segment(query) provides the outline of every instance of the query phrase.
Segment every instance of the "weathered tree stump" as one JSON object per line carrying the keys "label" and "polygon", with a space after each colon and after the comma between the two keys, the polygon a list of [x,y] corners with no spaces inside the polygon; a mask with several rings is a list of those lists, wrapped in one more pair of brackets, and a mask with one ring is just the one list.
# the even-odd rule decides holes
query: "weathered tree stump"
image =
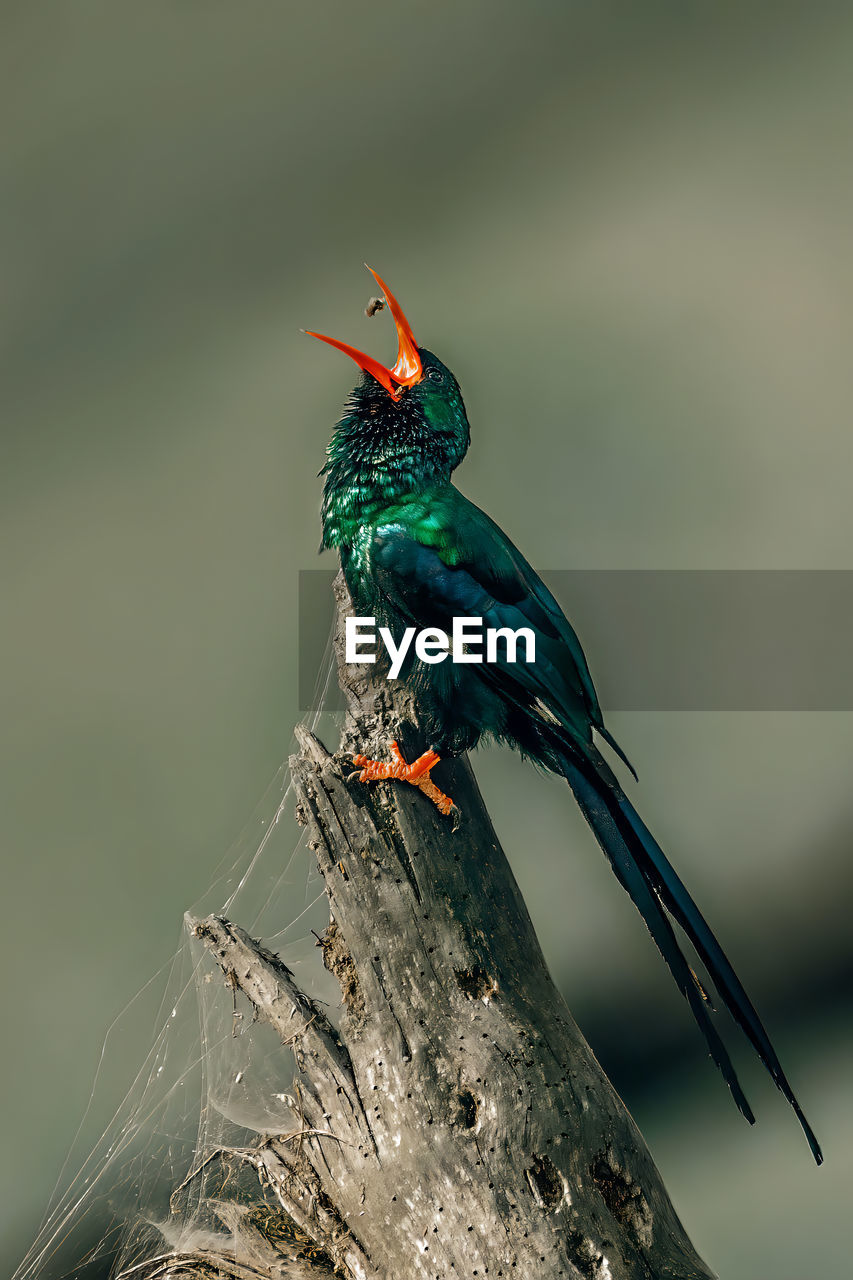
{"label": "weathered tree stump", "polygon": [[[311,1248],[286,1262],[244,1207],[219,1213],[241,1243],[238,1262],[209,1254],[159,1259],[137,1275],[309,1278],[337,1271],[356,1280],[456,1280],[465,1277],[565,1278],[573,1280],[708,1280],[711,1275],[685,1234],[636,1125],[600,1068],[550,977],[526,908],[465,758],[441,763],[436,780],[459,804],[462,819],[456,833],[417,789],[395,782],[365,785],[351,779],[351,749],[385,757],[389,740],[397,736],[405,754],[423,749],[417,734],[417,708],[373,666],[344,666],[338,640],[339,677],[349,705],[339,754],[332,756],[308,730],[297,731],[302,753],[291,761],[299,807],[329,898],[331,921],[321,941],[324,961],[341,982],[342,1012],[340,1030],[298,988],[287,967],[234,924],[217,916],[189,923],[229,977],[295,1052],[298,1069],[298,1116],[293,1134],[271,1136],[243,1156]],[[339,624],[350,603],[338,579]]]}

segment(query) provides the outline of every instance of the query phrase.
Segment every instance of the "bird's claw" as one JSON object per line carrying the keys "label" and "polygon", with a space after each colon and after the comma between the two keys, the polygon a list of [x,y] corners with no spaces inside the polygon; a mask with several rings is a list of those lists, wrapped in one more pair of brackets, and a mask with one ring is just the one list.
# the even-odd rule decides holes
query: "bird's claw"
{"label": "bird's claw", "polygon": [[439,755],[430,748],[410,764],[406,762],[395,741],[390,746],[391,762],[377,761],[357,752],[352,755],[353,764],[357,766],[347,777],[348,781],[357,780],[363,782],[394,780],[404,781],[419,788],[436,806],[444,816],[453,816],[452,832],[456,831],[459,825],[460,811],[454,801],[442,792],[432,780],[430,775],[433,768],[439,761]]}

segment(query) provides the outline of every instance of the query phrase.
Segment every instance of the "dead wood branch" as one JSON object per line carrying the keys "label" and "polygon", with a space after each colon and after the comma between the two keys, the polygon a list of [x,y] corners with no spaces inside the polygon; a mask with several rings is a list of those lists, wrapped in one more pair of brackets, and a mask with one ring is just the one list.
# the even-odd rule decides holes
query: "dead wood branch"
{"label": "dead wood branch", "polygon": [[[339,755],[331,755],[306,729],[297,731],[302,752],[291,761],[301,820],[326,885],[332,921],[321,941],[325,963],[341,982],[342,1011],[339,1031],[299,989],[283,963],[234,924],[217,917],[190,922],[193,930],[258,1012],[297,1053],[301,1110],[293,1133],[272,1137],[250,1154],[261,1180],[293,1222],[340,1272],[358,1280],[444,1280],[474,1276],[592,1280],[709,1280],[712,1274],[691,1246],[635,1124],[599,1067],[548,973],[530,918],[465,758],[439,765],[437,781],[459,804],[463,820],[456,833],[415,788],[395,783],[365,785],[348,779],[350,749],[384,756],[390,738],[398,738],[405,753],[424,749],[417,732],[417,709],[372,667],[346,667],[339,652],[339,677],[349,706]],[[245,1280],[250,1272],[218,1262],[216,1275]],[[338,580],[339,615],[343,617],[349,598]],[[209,1275],[210,1271],[176,1270],[176,1258],[168,1275]]]}

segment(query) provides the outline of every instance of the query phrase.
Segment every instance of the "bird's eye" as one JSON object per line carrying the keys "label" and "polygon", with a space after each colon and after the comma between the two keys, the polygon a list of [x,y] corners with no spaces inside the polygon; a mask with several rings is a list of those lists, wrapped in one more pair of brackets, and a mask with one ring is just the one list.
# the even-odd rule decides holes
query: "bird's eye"
{"label": "bird's eye", "polygon": [[441,383],[444,379],[444,375],[442,370],[431,365],[427,370],[427,377],[432,381],[436,383]]}

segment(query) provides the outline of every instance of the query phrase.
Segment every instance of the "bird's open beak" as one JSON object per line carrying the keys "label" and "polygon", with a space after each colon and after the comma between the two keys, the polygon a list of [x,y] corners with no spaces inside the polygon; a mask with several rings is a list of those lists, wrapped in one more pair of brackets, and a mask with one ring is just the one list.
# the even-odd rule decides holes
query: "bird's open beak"
{"label": "bird's open beak", "polygon": [[398,399],[404,389],[419,382],[423,375],[423,369],[416,342],[410,326],[398,302],[380,277],[372,268],[368,267],[381,289],[396,326],[398,338],[398,356],[395,365],[389,369],[368,355],[345,343],[330,337],[311,331],[306,332],[336,348],[352,358],[362,369],[370,374],[386,389],[393,399]]}

